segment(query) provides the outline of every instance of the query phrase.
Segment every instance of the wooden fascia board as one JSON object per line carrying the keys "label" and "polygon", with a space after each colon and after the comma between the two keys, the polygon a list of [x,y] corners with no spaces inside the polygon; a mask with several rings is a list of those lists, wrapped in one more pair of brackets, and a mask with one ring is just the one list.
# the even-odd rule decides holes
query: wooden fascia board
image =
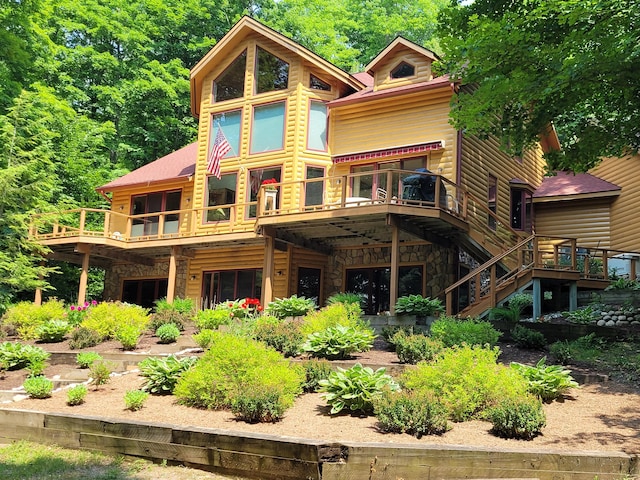
{"label": "wooden fascia board", "polygon": [[533,203],[547,203],[563,201],[571,201],[588,200],[604,198],[611,198],[616,197],[620,195],[620,191],[612,191],[592,193],[565,195],[552,196],[544,197],[533,197]]}
{"label": "wooden fascia board", "polygon": [[159,187],[162,191],[181,188],[193,182],[193,177],[196,175],[190,175],[176,179],[157,181],[122,185],[107,189],[99,188],[95,189],[100,193],[103,194],[107,192],[113,193],[117,192],[117,193],[129,191],[133,194],[137,194],[145,192],[157,192]]}
{"label": "wooden fascia board", "polygon": [[270,28],[248,17],[243,17],[191,70],[190,76],[191,88],[191,109],[194,116],[199,118],[199,104],[201,96],[201,86],[204,78],[210,70],[209,66],[215,57],[223,55],[225,51],[234,47],[251,33],[257,33],[297,55],[307,62],[317,67],[329,75],[357,91],[362,89],[366,86],[354,77],[290,39]]}
{"label": "wooden fascia board", "polygon": [[375,102],[376,101],[385,100],[417,94],[429,91],[434,95],[439,89],[447,93],[443,96],[453,96],[453,91],[450,83],[439,82],[435,83],[419,84],[405,88],[400,91],[392,89],[379,90],[370,96],[366,96],[347,97],[329,102],[329,106],[330,110],[338,109],[350,106],[356,106],[358,109],[362,104]]}
{"label": "wooden fascia board", "polygon": [[415,51],[415,52],[428,58],[433,62],[439,60],[439,58],[435,53],[430,50],[420,46],[402,37],[397,37],[386,47],[365,67],[364,71],[372,75],[378,65],[386,60],[386,57],[391,53],[399,46],[405,47]]}

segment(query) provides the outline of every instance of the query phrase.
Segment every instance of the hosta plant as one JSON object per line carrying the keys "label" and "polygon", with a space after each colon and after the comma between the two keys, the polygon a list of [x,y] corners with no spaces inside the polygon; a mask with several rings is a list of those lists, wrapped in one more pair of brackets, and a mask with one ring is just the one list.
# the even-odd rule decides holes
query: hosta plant
{"label": "hosta plant", "polygon": [[406,295],[398,298],[395,307],[395,311],[397,315],[415,315],[421,317],[439,315],[444,309],[442,301],[436,298],[424,297],[420,295]]}
{"label": "hosta plant", "polygon": [[515,362],[511,362],[511,367],[523,376],[527,380],[529,392],[537,396],[544,402],[549,402],[564,395],[569,390],[579,386],[570,374],[572,372],[566,369],[562,366],[556,365],[546,365],[546,357],[542,357],[535,366],[526,365]]}
{"label": "hosta plant", "polygon": [[315,303],[312,299],[308,299],[304,297],[298,297],[295,295],[291,296],[292,297],[276,299],[267,305],[266,312],[270,315],[283,319],[287,317],[303,316],[316,307]]}
{"label": "hosta plant", "polygon": [[3,342],[0,346],[0,361],[4,366],[6,370],[16,370],[24,368],[32,364],[44,363],[49,358],[50,354],[39,347],[17,342]]}
{"label": "hosta plant", "polygon": [[373,412],[373,402],[375,397],[379,395],[386,389],[392,391],[399,390],[399,386],[391,376],[385,373],[385,368],[380,368],[375,371],[369,367],[365,367],[358,363],[348,369],[343,369],[339,367],[325,379],[319,381],[320,389],[324,398],[331,407],[331,414],[337,414],[344,409],[354,412],[368,414]]}
{"label": "hosta plant", "polygon": [[96,352],[88,351],[90,352],[81,352],[76,355],[76,362],[81,369],[88,369],[94,362],[103,360],[102,356]]}
{"label": "hosta plant", "polygon": [[67,334],[72,328],[70,324],[63,320],[55,320],[50,320],[43,324],[39,325],[36,329],[36,336],[39,341],[45,343],[55,343],[63,341]]}
{"label": "hosta plant", "polygon": [[306,341],[302,346],[302,350],[311,354],[312,356],[330,359],[345,359],[353,353],[367,351],[371,349],[376,334],[370,329],[348,326],[338,325],[319,332],[309,334]]}
{"label": "hosta plant", "polygon": [[197,361],[197,357],[184,357],[180,358],[170,354],[167,358],[153,357],[148,357],[139,363],[140,375],[148,379],[141,390],[155,394],[172,394],[176,384],[182,374],[193,366]]}

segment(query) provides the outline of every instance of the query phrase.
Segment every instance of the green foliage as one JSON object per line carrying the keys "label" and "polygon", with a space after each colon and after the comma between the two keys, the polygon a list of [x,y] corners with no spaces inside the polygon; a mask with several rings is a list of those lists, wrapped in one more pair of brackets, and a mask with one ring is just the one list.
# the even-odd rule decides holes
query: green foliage
{"label": "green foliage", "polygon": [[51,394],[53,390],[53,382],[45,377],[40,375],[36,376],[31,376],[26,379],[23,384],[23,387],[25,391],[30,397],[38,399],[43,399],[51,397]]}
{"label": "green foliage", "polygon": [[96,352],[81,352],[76,355],[76,362],[81,369],[88,369],[94,362],[103,360],[102,356]]}
{"label": "green foliage", "polygon": [[218,338],[215,330],[207,329],[202,329],[199,333],[192,335],[193,340],[195,341],[198,346],[204,350],[206,350],[210,348],[216,338]]}
{"label": "green foliage", "polygon": [[516,345],[521,348],[539,350],[544,349],[547,344],[546,338],[544,336],[541,332],[531,329],[521,325],[516,325],[510,332],[513,340]]}
{"label": "green foliage", "polygon": [[62,301],[56,300],[50,300],[39,306],[31,302],[21,302],[9,308],[3,317],[3,323],[7,324],[16,330],[19,337],[24,340],[34,340],[38,338],[38,328],[43,325],[52,320],[59,320],[64,318],[66,312]]}
{"label": "green foliage", "polygon": [[144,329],[134,324],[126,324],[124,325],[120,325],[115,333],[114,337],[117,341],[121,343],[123,350],[134,350],[138,343],[140,337]]}
{"label": "green foliage", "polygon": [[104,302],[97,305],[91,309],[83,321],[81,326],[96,331],[104,339],[116,339],[122,342],[123,339],[130,347],[134,336],[136,341],[133,345],[137,344],[137,338],[148,326],[150,318],[147,310],[139,306],[120,302]]}
{"label": "green foliage", "polygon": [[275,388],[257,391],[249,388],[241,388],[237,395],[231,401],[231,411],[237,419],[250,423],[273,423],[279,420],[290,405],[282,399],[279,389]]}
{"label": "green foliage", "polygon": [[175,395],[180,403],[201,408],[221,408],[230,407],[235,399],[247,395],[253,391],[278,392],[279,396],[278,404],[287,408],[292,405],[295,396],[299,394],[304,380],[304,369],[300,366],[290,364],[281,354],[257,341],[219,332],[214,332],[214,337],[209,350],[205,352],[196,365],[181,376],[174,390]]}
{"label": "green foliage", "polygon": [[376,335],[372,330],[359,327],[354,327],[337,325],[318,332],[309,334],[306,340],[302,346],[302,350],[311,354],[316,357],[321,357],[329,359],[343,359],[348,357],[353,353],[367,351],[371,349]]}
{"label": "green foliage", "polygon": [[253,325],[253,337],[258,341],[262,342],[280,352],[286,357],[292,357],[297,355],[301,350],[305,338],[301,330],[301,321],[294,319],[286,319],[282,320],[271,316],[261,316]]}
{"label": "green foliage", "polygon": [[41,364],[49,358],[50,354],[39,347],[17,342],[4,342],[0,344],[0,362],[6,370],[16,370],[24,368],[30,365],[36,365]]}
{"label": "green foliage", "polygon": [[209,309],[198,311],[195,318],[196,325],[200,330],[207,329],[213,330],[218,329],[222,325],[226,325],[231,324],[232,318],[229,314],[229,310],[225,309],[221,309]]}
{"label": "green foliage", "polygon": [[36,332],[37,338],[40,342],[47,343],[54,343],[63,341],[65,337],[72,327],[64,320],[51,320],[37,327]]}
{"label": "green foliage", "polygon": [[516,397],[526,394],[527,385],[523,378],[512,369],[496,363],[500,349],[465,345],[447,349],[432,363],[421,362],[413,369],[405,370],[400,380],[403,387],[424,396],[433,395],[446,407],[452,420],[457,422],[469,419],[480,414],[497,403],[499,399],[506,397]]}
{"label": "green foliage", "polygon": [[315,392],[319,387],[319,381],[328,378],[333,369],[330,363],[325,359],[311,359],[304,362],[303,364],[306,374],[306,380],[303,386],[303,390],[308,393]]}
{"label": "green foliage", "polygon": [[415,364],[421,361],[432,361],[445,347],[441,340],[424,335],[418,334],[412,335],[408,335],[401,330],[392,338],[392,343],[394,344],[398,358],[401,363]]}
{"label": "green foliage", "polygon": [[133,411],[137,411],[143,408],[144,403],[147,399],[150,394],[146,392],[141,390],[130,390],[125,393],[124,400],[126,409]]}
{"label": "green foliage", "polygon": [[98,345],[102,340],[101,335],[97,332],[91,329],[86,327],[81,326],[73,330],[69,343],[70,349],[82,349],[92,347]]}
{"label": "green foliage", "polygon": [[166,324],[174,324],[182,332],[185,328],[186,323],[190,320],[191,316],[187,314],[184,314],[174,310],[168,309],[159,311],[151,315],[149,327],[154,333],[158,328]]}
{"label": "green foliage", "polygon": [[188,316],[192,316],[195,312],[195,303],[193,299],[189,298],[181,298],[175,297],[172,303],[169,303],[166,298],[156,300],[155,305],[155,312],[158,313],[168,311],[175,312],[184,315]]}
{"label": "green foliage", "polygon": [[582,324],[589,324],[594,322],[598,317],[597,313],[596,313],[591,305],[569,312],[563,312],[563,314],[567,320],[573,323]]}
{"label": "green foliage", "polygon": [[534,396],[525,396],[517,398],[505,398],[487,412],[487,417],[492,424],[492,432],[500,437],[526,440],[530,440],[541,433],[542,428],[546,425],[546,417],[540,400]]}
{"label": "green foliage", "polygon": [[316,308],[315,302],[311,299],[308,299],[304,297],[299,297],[296,295],[286,298],[277,298],[268,304],[265,311],[270,315],[282,319],[289,317],[303,316]]}
{"label": "green foliage", "polygon": [[172,394],[175,387],[179,379],[183,373],[193,367],[197,361],[197,357],[177,357],[173,355],[165,357],[148,357],[139,363],[140,375],[148,379],[141,390],[155,394]]}
{"label": "green foliage", "polygon": [[432,337],[440,340],[448,347],[465,344],[470,345],[487,345],[494,346],[497,342],[502,333],[497,331],[490,322],[482,321],[475,319],[459,320],[453,317],[441,317],[432,324],[430,330]]}
{"label": "green foliage", "polygon": [[70,388],[67,392],[67,404],[70,406],[75,406],[83,404],[85,400],[88,390],[86,386],[82,384]]}
{"label": "green foliage", "polygon": [[358,304],[351,304],[337,303],[312,312],[305,316],[302,330],[305,335],[316,332],[319,332],[331,327],[339,325],[354,327],[362,327],[367,325],[362,321],[361,316],[362,312]]}
{"label": "green foliage", "polygon": [[546,365],[546,357],[544,357],[534,366],[525,365],[515,362],[511,362],[511,367],[527,380],[529,392],[538,397],[545,402],[549,402],[561,397],[568,391],[573,388],[577,388],[578,384],[570,375],[570,370],[565,369],[561,366],[555,365]]}
{"label": "green foliage", "polygon": [[395,344],[393,343],[393,339],[397,333],[401,332],[408,336],[415,334],[425,334],[426,330],[421,328],[420,326],[408,325],[384,325],[381,330],[381,335],[386,342],[388,342],[395,350]]}
{"label": "green foliage", "polygon": [[362,299],[360,294],[355,293],[351,292],[339,292],[334,294],[327,298],[326,303],[327,306],[337,303],[358,304],[357,305],[361,306]]}
{"label": "green foliage", "polygon": [[640,283],[636,280],[629,279],[621,277],[610,283],[610,285],[605,288],[605,291],[618,290],[640,290]]}
{"label": "green foliage", "polygon": [[41,357],[37,357],[37,358],[30,360],[26,367],[29,372],[29,376],[36,376],[43,375],[46,368],[47,368],[48,364],[45,359]]}
{"label": "green foliage", "polygon": [[489,313],[489,318],[492,320],[505,320],[515,324],[520,320],[522,313],[525,309],[533,304],[533,296],[530,294],[518,293],[511,296],[506,306],[492,308]]}
{"label": "green foliage", "polygon": [[373,412],[373,402],[375,397],[379,395],[386,389],[393,391],[400,389],[398,385],[391,376],[387,375],[385,368],[380,368],[375,371],[358,363],[346,370],[338,367],[336,371],[332,372],[327,379],[319,380],[320,390],[328,404],[332,407],[330,413],[335,415],[345,409],[354,412],[359,412],[363,414],[369,414]]}
{"label": "green foliage", "polygon": [[232,301],[227,301],[217,304],[214,310],[225,312],[227,317],[233,320],[239,320],[247,318],[252,318],[258,315],[262,310],[259,299],[255,298],[247,298],[243,299],[239,299]]}
{"label": "green foliage", "polygon": [[374,399],[374,412],[378,420],[380,428],[383,432],[400,433],[406,433],[420,438],[424,435],[442,434],[450,429],[448,422],[448,413],[445,407],[433,396],[426,397],[407,390],[393,392],[386,391]]}
{"label": "green foliage", "polygon": [[180,335],[180,331],[177,325],[170,323],[162,325],[155,331],[155,335],[159,338],[160,342],[164,344],[172,343],[176,342]]}
{"label": "green foliage", "polygon": [[436,298],[424,297],[420,295],[408,295],[399,297],[395,306],[395,311],[397,315],[414,315],[422,317],[439,315],[444,309],[443,305],[441,300]]}
{"label": "green foliage", "polygon": [[89,366],[90,372],[90,383],[96,387],[96,390],[100,386],[107,384],[111,378],[112,368],[111,364],[105,361],[95,361]]}

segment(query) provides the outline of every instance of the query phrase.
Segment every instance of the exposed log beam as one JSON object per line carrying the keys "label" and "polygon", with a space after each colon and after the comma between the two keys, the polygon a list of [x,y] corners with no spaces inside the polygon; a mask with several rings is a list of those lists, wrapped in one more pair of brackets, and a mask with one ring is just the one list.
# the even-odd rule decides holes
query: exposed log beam
{"label": "exposed log beam", "polygon": [[153,258],[138,254],[135,253],[100,247],[96,246],[92,252],[93,255],[111,259],[113,260],[117,260],[135,264],[139,264],[148,266],[152,266],[156,263]]}
{"label": "exposed log beam", "polygon": [[[63,253],[59,252],[52,252],[47,255],[47,259],[52,260],[67,262],[68,263],[82,265],[82,257],[78,255],[68,254]],[[111,266],[112,262],[107,259],[101,258],[92,257],[90,261],[91,265],[96,267],[107,268]]]}
{"label": "exposed log beam", "polygon": [[400,229],[418,238],[443,246],[451,246],[451,240],[443,236],[433,233],[425,228],[414,225],[399,217],[392,214],[387,214],[387,224],[391,226],[396,226]]}

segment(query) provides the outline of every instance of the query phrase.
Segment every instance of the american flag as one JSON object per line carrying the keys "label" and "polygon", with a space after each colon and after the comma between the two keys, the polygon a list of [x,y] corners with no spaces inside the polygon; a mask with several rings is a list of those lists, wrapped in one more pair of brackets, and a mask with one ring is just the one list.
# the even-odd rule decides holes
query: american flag
{"label": "american flag", "polygon": [[228,142],[222,130],[222,128],[218,127],[217,134],[208,158],[207,173],[215,176],[219,179],[221,178],[220,163],[221,158],[225,156],[231,149],[231,145]]}

